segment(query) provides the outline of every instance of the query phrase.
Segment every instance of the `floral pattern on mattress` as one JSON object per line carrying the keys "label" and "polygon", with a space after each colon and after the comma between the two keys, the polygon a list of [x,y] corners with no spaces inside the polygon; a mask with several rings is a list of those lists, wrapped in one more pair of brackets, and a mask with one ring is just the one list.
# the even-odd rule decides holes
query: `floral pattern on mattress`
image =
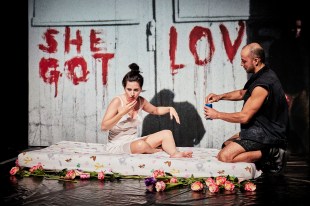
{"label": "floral pattern on mattress", "polygon": [[102,171],[119,173],[123,175],[142,175],[147,176],[151,175],[152,171],[160,169],[170,173],[175,176],[180,177],[189,177],[192,175],[195,177],[207,177],[223,175],[228,175],[237,177],[240,179],[253,179],[259,177],[262,172],[257,170],[254,163],[226,163],[218,161],[216,157],[219,149],[191,147],[178,147],[180,151],[190,150],[193,151],[193,158],[169,158],[169,155],[163,152],[152,154],[111,154],[105,151],[105,144],[67,141],[62,141],[42,149],[23,152],[18,155],[18,159],[20,166],[27,167],[31,167],[41,163],[44,169],[52,170],[73,169],[80,169],[84,171]]}

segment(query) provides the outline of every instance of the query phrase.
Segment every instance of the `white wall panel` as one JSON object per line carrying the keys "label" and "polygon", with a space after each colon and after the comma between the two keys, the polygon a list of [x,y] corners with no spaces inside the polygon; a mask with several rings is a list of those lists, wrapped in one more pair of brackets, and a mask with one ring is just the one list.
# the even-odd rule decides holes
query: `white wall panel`
{"label": "white wall panel", "polygon": [[138,11],[140,4],[140,0],[71,0],[34,0],[34,9],[32,21],[32,26],[66,26],[79,25],[77,26],[86,25],[111,25],[132,24],[136,24],[140,23],[139,19],[139,12],[134,11]]}
{"label": "white wall panel", "polygon": [[250,12],[250,1],[248,0],[190,0],[192,1],[184,0],[174,0],[174,14],[176,22],[194,22],[205,21],[203,22],[210,21],[230,21],[247,20],[249,16]]}
{"label": "white wall panel", "polygon": [[[205,120],[203,113],[204,98],[211,92],[221,93],[241,88],[246,81],[246,73],[240,65],[240,55],[241,47],[246,44],[246,38],[245,27],[241,40],[241,44],[237,49],[234,59],[230,62],[225,50],[223,40],[223,35],[220,29],[220,25],[224,25],[227,28],[232,45],[237,37],[240,27],[238,21],[220,22],[198,22],[176,23],[169,16],[169,11],[174,10],[172,5],[162,0],[156,2],[156,18],[157,40],[157,58],[158,65],[157,90],[158,92],[163,89],[169,89],[174,92],[175,96],[173,102],[178,105],[184,104],[179,109],[191,108],[191,105],[195,107],[196,111],[188,111],[188,113],[194,112],[198,112],[200,119],[196,120],[188,119],[181,119],[185,124],[189,124],[193,121],[202,122],[205,130],[204,136],[198,144],[193,146],[220,148],[222,142],[231,136],[239,130],[239,124],[228,123],[220,120]],[[211,61],[204,65],[197,65],[189,48],[190,34],[196,27],[201,27],[210,31],[214,48],[214,52]],[[171,36],[170,28],[174,27],[177,33],[177,45],[175,55],[175,64],[181,64],[185,66],[181,69],[178,69],[174,75],[171,74],[171,60],[169,55]],[[206,36],[197,41],[196,47],[198,55],[201,59],[208,58],[210,45],[207,40]],[[213,103],[214,108],[222,111],[233,112],[241,109],[242,103],[225,102]],[[181,141],[185,138],[196,140],[187,130],[192,131],[196,129],[193,125],[188,128],[180,128],[180,132],[174,135],[177,140]],[[190,9],[189,6],[195,4],[191,0],[187,5],[186,9]],[[178,131],[178,125],[174,128]],[[188,14],[191,10],[186,11]]]}
{"label": "white wall panel", "polygon": [[[222,142],[239,130],[239,124],[226,123],[220,120],[205,120],[203,113],[204,98],[211,92],[220,93],[242,88],[247,78],[246,73],[240,65],[240,50],[246,43],[245,20],[248,13],[242,13],[245,17],[240,17],[237,11],[232,13],[237,20],[231,19],[231,12],[228,7],[222,8],[222,21],[215,21],[201,18],[201,8],[216,9],[210,1],[168,1],[164,0],[104,1],[95,0],[91,1],[60,1],[29,0],[29,20],[33,19],[33,25],[29,24],[29,146],[47,146],[62,140],[106,143],[107,133],[100,130],[101,121],[109,102],[117,95],[123,93],[121,82],[123,77],[129,70],[128,65],[133,62],[140,65],[145,80],[143,96],[154,104],[175,106],[181,118],[181,125],[177,125],[166,116],[160,117],[152,117],[146,114],[141,132],[146,134],[167,128],[173,131],[177,144],[181,146],[190,146],[219,148]],[[84,59],[86,63],[88,73],[84,80],[75,85],[71,75],[68,75],[68,62],[78,57]],[[40,63],[44,59],[53,59],[57,61],[58,65],[56,69],[61,74],[57,84],[43,81]],[[214,108],[222,111],[231,112],[241,110],[242,103],[224,102],[214,103]],[[105,85],[103,78],[103,64],[101,58],[95,58],[96,55],[112,55],[108,61],[108,73]],[[148,37],[147,25],[155,17],[154,27],[157,32]],[[77,38],[77,31],[83,40],[79,52],[74,42]],[[93,45],[100,51],[91,50],[92,42],[97,40],[91,38],[92,30],[100,40]],[[82,67],[76,66],[73,73],[78,77],[83,76]],[[57,50],[48,53],[43,48],[49,48],[53,43],[57,42]],[[197,54],[198,60],[202,61],[210,56],[207,62],[200,64],[195,61],[195,55],[193,51]],[[155,43],[152,48],[148,47],[148,38],[152,38]],[[237,4],[247,8],[246,1],[239,0]],[[66,46],[66,37],[70,29],[70,44]],[[51,71],[56,70],[50,67],[45,75],[49,77]],[[173,64],[183,67],[172,71]],[[68,13],[63,10],[69,7],[74,9]],[[197,10],[197,4],[207,4]],[[102,15],[93,15],[99,11],[104,11]],[[50,36],[45,35],[50,31],[56,32]],[[230,2],[225,1],[219,1],[225,4]],[[72,8],[72,2],[76,4]]]}
{"label": "white wall panel", "polygon": [[[152,51],[147,51],[146,24],[153,19],[151,1],[147,1],[134,1],[129,7],[127,3],[121,4],[122,8],[127,10],[121,12],[115,8],[123,1],[96,1],[98,8],[92,8],[98,10],[104,6],[109,6],[109,11],[113,10],[113,19],[121,19],[129,13],[136,16],[139,24],[109,25],[95,23],[84,26],[83,22],[77,26],[35,26],[29,25],[29,146],[46,146],[62,140],[67,140],[105,143],[107,133],[100,130],[101,121],[105,110],[113,97],[124,92],[121,82],[123,77],[129,70],[128,65],[134,61],[140,66],[146,81],[144,96],[148,98],[154,95],[154,55]],[[56,71],[61,74],[57,83],[44,82],[40,71],[42,59],[54,59],[57,63]],[[62,9],[62,1],[45,1],[46,5],[45,11],[40,14],[44,21],[54,17],[53,12],[58,12],[56,16],[64,21],[68,16]],[[88,75],[84,75],[85,79],[75,84],[72,76],[73,72],[77,78],[83,77],[83,70],[79,64],[74,67],[74,71],[68,76],[68,62],[76,58],[82,58],[86,63]],[[108,72],[106,85],[104,85],[102,59],[93,57],[97,55],[108,55],[113,55],[108,62]],[[91,50],[91,35],[93,29],[96,34],[96,38],[100,38],[95,47],[100,48],[100,51]],[[83,16],[78,12],[69,14],[74,15],[74,21],[79,22],[79,17],[84,18],[87,13],[94,10],[83,10]],[[29,19],[33,18],[34,1],[30,0],[29,5]],[[75,43],[79,34],[82,40],[79,52]],[[48,70],[45,74],[48,79],[51,75],[51,71],[55,70],[50,64]],[[52,52],[46,51],[52,47],[56,41],[57,49]],[[64,7],[71,5],[76,1],[66,1]],[[71,42],[66,47],[66,34]],[[53,4],[53,9],[49,10],[49,4]],[[79,8],[87,2],[83,0]],[[51,36],[45,34],[52,30]],[[71,35],[68,35],[68,27]],[[58,16],[62,15],[64,19]]]}

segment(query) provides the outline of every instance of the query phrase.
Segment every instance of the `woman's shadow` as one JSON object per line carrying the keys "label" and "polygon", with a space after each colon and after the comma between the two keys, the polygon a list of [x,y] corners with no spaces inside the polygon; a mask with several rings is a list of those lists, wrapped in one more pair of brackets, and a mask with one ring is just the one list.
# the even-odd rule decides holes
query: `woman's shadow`
{"label": "woman's shadow", "polygon": [[171,120],[169,114],[161,116],[151,115],[147,115],[144,119],[142,127],[142,136],[157,132],[164,129],[170,129],[173,133],[176,144],[176,146],[181,147],[192,147],[199,144],[205,133],[205,130],[201,118],[198,113],[194,106],[188,102],[183,102],[177,103],[173,102],[174,94],[171,90],[166,89],[162,90],[156,95],[151,99],[150,103],[156,106],[173,106],[176,110],[180,118],[181,124],[177,124],[175,120]]}

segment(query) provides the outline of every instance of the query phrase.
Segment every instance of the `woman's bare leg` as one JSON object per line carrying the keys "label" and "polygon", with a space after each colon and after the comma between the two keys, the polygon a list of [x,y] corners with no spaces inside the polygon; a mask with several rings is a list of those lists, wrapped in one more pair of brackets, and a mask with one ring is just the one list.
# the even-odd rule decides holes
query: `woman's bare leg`
{"label": "woman's bare leg", "polygon": [[171,131],[169,130],[163,130],[158,132],[147,136],[145,140],[152,148],[156,148],[161,145],[162,149],[172,157],[192,157],[192,151],[185,151],[183,152],[177,151],[174,139]]}
{"label": "woman's bare leg", "polygon": [[145,140],[147,138],[143,139],[137,140],[131,143],[130,146],[131,152],[134,154],[152,154],[158,152],[163,151],[162,149],[154,148],[149,145]]}

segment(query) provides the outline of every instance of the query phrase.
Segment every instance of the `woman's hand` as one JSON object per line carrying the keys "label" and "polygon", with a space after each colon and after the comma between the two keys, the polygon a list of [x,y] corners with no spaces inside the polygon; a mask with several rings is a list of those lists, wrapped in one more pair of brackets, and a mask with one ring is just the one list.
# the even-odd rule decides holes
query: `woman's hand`
{"label": "woman's hand", "polygon": [[174,108],[173,107],[169,107],[170,117],[171,121],[173,118],[174,117],[177,123],[180,124],[180,120],[178,114]]}
{"label": "woman's hand", "polygon": [[120,119],[130,111],[133,110],[137,102],[136,100],[129,103],[123,106],[121,106],[121,101],[119,98],[115,97],[109,104],[102,121],[101,125],[101,129],[104,131],[110,130]]}
{"label": "woman's hand", "polygon": [[133,101],[128,103],[124,106],[120,108],[119,113],[122,113],[120,114],[124,115],[133,110],[137,103],[137,100],[135,100]]}

